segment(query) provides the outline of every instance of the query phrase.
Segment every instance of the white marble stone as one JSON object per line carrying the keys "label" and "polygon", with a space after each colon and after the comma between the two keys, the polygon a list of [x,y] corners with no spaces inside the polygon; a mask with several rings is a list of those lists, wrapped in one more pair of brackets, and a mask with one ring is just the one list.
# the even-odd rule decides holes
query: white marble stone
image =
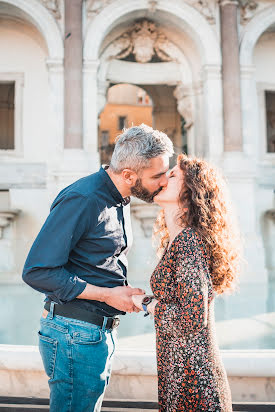
{"label": "white marble stone", "polygon": [[[222,351],[222,357],[228,374],[234,401],[248,400],[255,401],[275,401],[275,350],[265,351]],[[38,348],[34,346],[22,346],[0,345],[0,395],[11,396],[24,396],[47,397],[49,393],[46,376],[44,372]],[[111,381],[106,393],[106,399],[157,400],[157,385],[155,351],[123,350],[116,351]]]}
{"label": "white marble stone", "polygon": [[146,63],[142,64],[133,62],[120,61],[115,59],[110,63],[107,74],[107,80],[113,83],[120,83],[123,78],[125,83],[136,84],[144,84],[142,85],[151,84],[176,84],[182,80],[182,78],[179,64],[175,62],[155,63]]}
{"label": "white marble stone", "polygon": [[46,41],[48,47],[49,57],[52,59],[63,59],[64,55],[63,43],[61,33],[59,28],[54,18],[41,3],[35,0],[1,0],[0,3],[6,3],[14,6],[25,12],[30,20],[38,29],[42,34]]}

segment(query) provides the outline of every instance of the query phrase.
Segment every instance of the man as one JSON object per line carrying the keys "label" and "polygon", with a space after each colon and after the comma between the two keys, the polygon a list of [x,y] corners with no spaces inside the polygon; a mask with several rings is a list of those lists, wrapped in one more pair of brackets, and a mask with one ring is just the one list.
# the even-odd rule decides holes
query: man
{"label": "man", "polygon": [[131,194],[151,203],[154,197],[167,183],[167,173],[169,166],[169,158],[173,153],[172,143],[166,135],[145,125],[141,125],[127,130],[119,137],[108,169],[101,168],[98,172],[77,181],[60,192],[52,205],[50,213],[35,241],[27,258],[23,272],[24,281],[47,297],[39,334],[39,347],[46,373],[49,377],[51,412],[65,412],[100,411],[104,392],[110,378],[112,355],[114,351],[114,337],[112,331],[119,321],[117,315],[127,312],[140,311],[133,305],[132,294],[145,294],[141,289],[133,288],[127,284],[127,253],[131,245],[131,230],[129,200]]}

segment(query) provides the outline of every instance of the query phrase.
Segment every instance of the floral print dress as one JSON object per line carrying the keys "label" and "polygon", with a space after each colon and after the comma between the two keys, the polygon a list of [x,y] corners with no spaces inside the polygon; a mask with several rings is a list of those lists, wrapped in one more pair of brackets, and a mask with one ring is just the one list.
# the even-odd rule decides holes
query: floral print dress
{"label": "floral print dress", "polygon": [[156,346],[157,352],[159,409],[162,412],[178,412],[182,411],[195,412],[231,412],[232,408],[230,391],[225,371],[220,356],[215,333],[214,306],[214,293],[208,267],[204,245],[194,230],[190,228],[186,228],[176,236],[169,249],[167,249],[152,275],[151,280],[151,287],[154,295],[159,301],[155,309]]}

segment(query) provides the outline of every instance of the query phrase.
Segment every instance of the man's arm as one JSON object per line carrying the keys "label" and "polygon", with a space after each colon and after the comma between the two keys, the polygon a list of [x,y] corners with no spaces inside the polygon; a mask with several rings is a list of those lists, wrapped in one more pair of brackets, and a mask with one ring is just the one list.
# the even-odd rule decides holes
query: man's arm
{"label": "man's arm", "polygon": [[87,284],[84,290],[77,298],[82,299],[94,300],[104,302],[110,306],[115,308],[121,311],[130,312],[138,312],[141,310],[133,304],[132,295],[141,295],[146,294],[144,290],[137,288],[133,288],[129,286],[122,286],[111,288],[99,287],[89,284]]}
{"label": "man's arm", "polygon": [[23,280],[33,288],[48,295],[50,299],[57,303],[62,304],[72,300],[82,293],[85,288],[87,283],[74,274],[65,269],[65,265],[68,261],[70,252],[91,223],[90,218],[92,208],[91,201],[85,197],[77,193],[70,193],[61,196],[55,204],[37,237],[33,244],[26,261],[23,271]]}
{"label": "man's arm", "polygon": [[59,304],[63,304],[76,298],[102,301],[120,310],[130,312],[136,310],[131,299],[132,294],[145,293],[139,289],[133,289],[128,287],[104,288],[91,285],[65,269],[64,265],[68,262],[70,252],[91,224],[91,218],[93,207],[91,200],[77,193],[69,193],[71,194],[61,196],[59,200],[54,206],[36,239],[28,255],[23,271],[23,280],[34,289],[47,295],[50,299]]}

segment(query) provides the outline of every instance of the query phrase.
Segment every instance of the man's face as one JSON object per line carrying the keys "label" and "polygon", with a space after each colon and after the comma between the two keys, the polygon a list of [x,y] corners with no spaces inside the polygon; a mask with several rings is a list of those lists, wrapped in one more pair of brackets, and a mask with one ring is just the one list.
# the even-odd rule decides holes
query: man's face
{"label": "man's face", "polygon": [[136,197],[148,203],[153,203],[154,197],[160,192],[163,187],[166,187],[168,180],[166,174],[169,169],[169,158],[166,154],[155,158],[150,159],[150,163],[148,168],[142,170],[138,175],[135,185],[131,189],[131,194]]}

